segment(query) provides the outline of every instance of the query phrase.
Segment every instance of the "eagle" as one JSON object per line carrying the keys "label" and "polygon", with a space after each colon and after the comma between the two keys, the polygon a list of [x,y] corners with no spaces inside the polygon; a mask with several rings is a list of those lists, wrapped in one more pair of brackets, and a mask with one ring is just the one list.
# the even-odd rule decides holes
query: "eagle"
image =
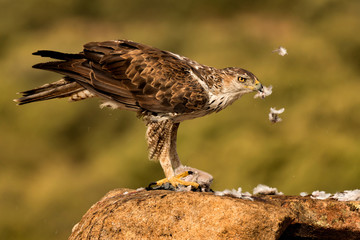
{"label": "eagle", "polygon": [[230,67],[220,69],[200,64],[186,57],[129,40],[111,40],[113,41],[93,42],[85,44],[82,51],[78,53],[64,53],[56,51],[42,50],[32,53],[36,55],[55,59],[48,62],[35,64],[33,68],[52,71],[64,75],[61,79],[21,93],[22,97],[14,100],[19,105],[57,98],[68,98],[72,101],[78,101],[94,97],[101,98],[101,107],[134,111],[147,125],[146,137],[148,146],[148,156],[150,160],[158,160],[165,174],[165,178],[152,184],[153,187],[170,186],[173,190],[182,187],[207,190],[214,179],[211,175],[201,170],[185,166],[181,163],[176,150],[177,133],[179,124],[183,121],[200,117],[222,110],[246,93],[255,92],[262,93],[265,89],[254,74],[242,68]]}

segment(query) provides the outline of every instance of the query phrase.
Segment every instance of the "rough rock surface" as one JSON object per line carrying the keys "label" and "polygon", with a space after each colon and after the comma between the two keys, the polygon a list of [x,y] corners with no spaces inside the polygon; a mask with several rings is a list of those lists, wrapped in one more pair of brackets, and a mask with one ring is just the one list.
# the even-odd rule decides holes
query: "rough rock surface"
{"label": "rough rock surface", "polygon": [[360,239],[360,202],[340,202],[333,199],[321,200],[311,199],[310,197],[262,195],[253,196],[254,201],[241,199],[228,196],[216,196],[212,193],[190,192],[177,192],[162,190],[153,191],[124,189],[118,189],[110,192],[98,202],[91,207],[78,224],[75,225],[69,240],[80,239]]}

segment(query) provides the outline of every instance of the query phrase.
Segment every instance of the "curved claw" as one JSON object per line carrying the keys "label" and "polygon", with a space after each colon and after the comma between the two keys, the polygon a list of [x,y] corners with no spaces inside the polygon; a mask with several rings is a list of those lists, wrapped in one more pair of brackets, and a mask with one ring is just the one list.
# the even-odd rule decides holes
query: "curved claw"
{"label": "curved claw", "polygon": [[195,182],[190,182],[182,180],[181,178],[183,178],[192,174],[194,173],[191,171],[186,171],[173,177],[169,179],[165,178],[160,180],[159,181],[150,183],[147,189],[163,189],[174,190],[180,186],[180,185],[185,186],[191,186],[191,187],[196,189],[199,188],[199,184]]}

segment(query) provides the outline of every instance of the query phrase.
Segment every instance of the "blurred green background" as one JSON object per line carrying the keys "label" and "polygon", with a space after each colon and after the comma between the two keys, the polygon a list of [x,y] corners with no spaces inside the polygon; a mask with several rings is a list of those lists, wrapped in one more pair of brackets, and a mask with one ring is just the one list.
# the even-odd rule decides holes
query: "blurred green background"
{"label": "blurred green background", "polygon": [[[184,164],[207,171],[214,176],[213,190],[220,190],[240,187],[249,192],[259,183],[275,187],[286,194],[298,194],[303,191],[323,190],[330,192],[359,188],[360,164],[360,1],[305,0],[301,1],[268,1],[204,0],[158,1],[140,0],[118,1],[114,0],[96,1],[25,0],[21,1],[0,0],[0,67],[1,75],[0,120],[0,239],[65,239],[70,235],[72,226],[77,223],[88,208],[110,190],[121,187],[138,188],[164,176],[159,164],[147,160],[144,124],[131,112],[99,109],[96,98],[71,104],[66,99],[16,106],[12,101],[16,93],[59,79],[60,75],[30,68],[34,64],[44,60],[30,54],[38,49],[49,49],[77,53],[85,42],[115,39],[130,39],[183,55],[204,64],[221,68],[231,66],[244,68],[254,72],[264,85],[273,85],[273,94],[264,100],[253,99],[253,94],[244,97],[220,113],[185,122],[180,127],[178,139],[178,152]],[[272,124],[268,121],[269,107],[286,108],[282,123]],[[282,57],[271,51],[281,45],[288,49],[289,55]]]}

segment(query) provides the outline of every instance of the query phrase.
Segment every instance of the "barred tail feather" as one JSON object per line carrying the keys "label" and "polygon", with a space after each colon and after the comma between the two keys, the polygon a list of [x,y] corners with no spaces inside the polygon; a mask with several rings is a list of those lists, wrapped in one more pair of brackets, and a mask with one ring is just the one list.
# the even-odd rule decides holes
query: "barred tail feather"
{"label": "barred tail feather", "polygon": [[39,101],[47,100],[55,98],[58,98],[69,97],[75,94],[84,90],[84,88],[79,84],[74,81],[69,80],[65,79],[60,80],[53,83],[49,83],[37,88],[22,92],[20,94],[24,95],[23,96],[17,99],[13,100],[19,104],[17,105],[22,105],[28,103]]}

